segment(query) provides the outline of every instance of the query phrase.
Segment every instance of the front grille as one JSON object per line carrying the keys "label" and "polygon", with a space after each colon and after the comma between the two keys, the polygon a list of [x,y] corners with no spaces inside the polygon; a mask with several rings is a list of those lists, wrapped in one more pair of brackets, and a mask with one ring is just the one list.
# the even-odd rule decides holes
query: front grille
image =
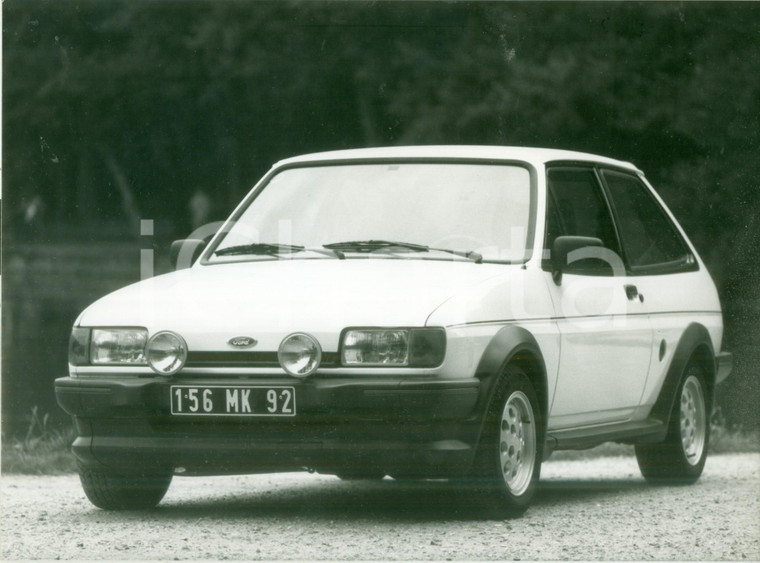
{"label": "front grille", "polygon": [[[187,356],[186,367],[200,368],[225,367],[256,368],[276,368],[280,366],[277,356],[277,352],[263,352],[237,351],[233,352],[203,351],[189,351]],[[322,353],[321,367],[339,367],[339,353]]]}

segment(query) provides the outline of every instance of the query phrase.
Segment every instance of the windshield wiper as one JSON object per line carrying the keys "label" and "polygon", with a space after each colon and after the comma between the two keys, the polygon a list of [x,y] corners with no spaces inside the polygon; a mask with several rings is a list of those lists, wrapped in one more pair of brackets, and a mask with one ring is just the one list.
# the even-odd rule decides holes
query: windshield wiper
{"label": "windshield wiper", "polygon": [[363,241],[349,241],[326,244],[322,246],[327,249],[352,252],[367,253],[379,250],[398,248],[405,249],[417,252],[426,252],[433,251],[444,252],[467,258],[477,263],[482,263],[483,257],[478,253],[474,251],[462,251],[450,249],[438,248],[434,248],[424,245],[404,242],[383,240],[365,240]]}
{"label": "windshield wiper", "polygon": [[246,254],[259,255],[267,255],[276,256],[283,253],[294,253],[304,251],[306,247],[294,245],[265,243],[248,243],[250,244],[238,245],[224,248],[215,251],[214,254],[219,256],[230,255],[242,255]]}
{"label": "windshield wiper", "polygon": [[382,240],[365,240],[363,241],[348,241],[326,244],[322,247],[332,250],[359,252],[371,252],[377,250],[389,248],[402,248],[422,252],[429,250],[427,246],[411,243]]}
{"label": "windshield wiper", "polygon": [[446,252],[454,255],[464,257],[469,259],[478,264],[483,263],[483,256],[479,253],[475,251],[463,251],[451,249],[439,248],[429,248],[430,251]]}
{"label": "windshield wiper", "polygon": [[298,245],[263,243],[248,243],[250,244],[238,245],[217,250],[213,253],[218,256],[233,255],[267,255],[277,257],[281,254],[292,254],[304,251],[309,251],[324,255],[335,256],[340,259],[345,259],[343,253],[336,249],[330,249],[329,253],[321,249],[313,249]]}

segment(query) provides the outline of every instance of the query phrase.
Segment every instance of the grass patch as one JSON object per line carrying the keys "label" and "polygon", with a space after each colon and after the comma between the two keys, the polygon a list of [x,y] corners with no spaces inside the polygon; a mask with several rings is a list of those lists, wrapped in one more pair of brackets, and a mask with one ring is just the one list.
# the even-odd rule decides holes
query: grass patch
{"label": "grass patch", "polygon": [[73,456],[70,451],[70,446],[74,438],[73,431],[70,435],[63,433],[29,441],[14,439],[9,440],[3,439],[1,462],[3,474],[10,474],[52,475],[76,472],[76,464]]}
{"label": "grass patch", "polygon": [[760,452],[760,430],[745,430],[741,428],[728,428],[724,426],[714,426],[711,427],[710,446],[710,453],[714,454],[727,453],[753,453]]}
{"label": "grass patch", "polygon": [[74,439],[74,432],[73,427],[63,431],[48,428],[48,414],[40,417],[35,406],[31,413],[29,427],[24,437],[9,437],[3,436],[0,463],[3,473],[8,473],[40,475],[50,475],[71,473],[76,471],[76,464],[73,456],[70,451],[70,447]]}

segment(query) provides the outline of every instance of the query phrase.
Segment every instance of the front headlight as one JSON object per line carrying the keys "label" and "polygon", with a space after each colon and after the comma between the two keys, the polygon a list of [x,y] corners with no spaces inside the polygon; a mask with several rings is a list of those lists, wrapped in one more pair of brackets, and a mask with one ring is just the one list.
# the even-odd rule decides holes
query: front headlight
{"label": "front headlight", "polygon": [[146,365],[146,360],[144,352],[148,335],[147,330],[139,328],[96,328],[91,330],[90,351],[89,355],[90,363],[96,365]]}
{"label": "front headlight", "polygon": [[148,342],[146,348],[146,353],[147,361],[152,370],[161,375],[172,375],[177,372],[183,367],[187,357],[187,345],[182,337],[175,333],[168,331],[163,331],[152,336]]}
{"label": "front headlight", "polygon": [[172,375],[183,367],[187,358],[187,346],[183,338],[177,334],[167,331],[158,332],[148,339],[148,331],[143,328],[93,328],[73,327],[69,345],[69,363],[73,366],[101,365],[120,366],[150,366],[153,371],[161,375]]}
{"label": "front headlight", "polygon": [[288,336],[282,341],[278,350],[278,359],[281,366],[289,375],[300,378],[304,378],[309,376],[316,372],[320,364],[322,356],[322,352],[320,344],[313,336],[303,333],[295,333]]}
{"label": "front headlight", "polygon": [[349,329],[344,332],[341,349],[341,361],[344,366],[383,366],[434,367],[442,364],[445,353],[445,331],[440,328],[421,328],[417,329]]}

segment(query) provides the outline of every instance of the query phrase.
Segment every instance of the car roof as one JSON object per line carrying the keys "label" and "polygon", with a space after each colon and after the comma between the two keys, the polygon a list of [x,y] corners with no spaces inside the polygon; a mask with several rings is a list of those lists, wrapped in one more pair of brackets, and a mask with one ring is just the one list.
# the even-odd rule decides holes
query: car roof
{"label": "car roof", "polygon": [[477,159],[522,161],[537,165],[557,161],[591,162],[629,169],[640,172],[632,163],[592,154],[574,151],[544,148],[522,147],[464,145],[423,145],[392,147],[368,148],[312,153],[282,160],[275,165],[276,167],[293,164],[314,162],[386,159],[439,159]]}

